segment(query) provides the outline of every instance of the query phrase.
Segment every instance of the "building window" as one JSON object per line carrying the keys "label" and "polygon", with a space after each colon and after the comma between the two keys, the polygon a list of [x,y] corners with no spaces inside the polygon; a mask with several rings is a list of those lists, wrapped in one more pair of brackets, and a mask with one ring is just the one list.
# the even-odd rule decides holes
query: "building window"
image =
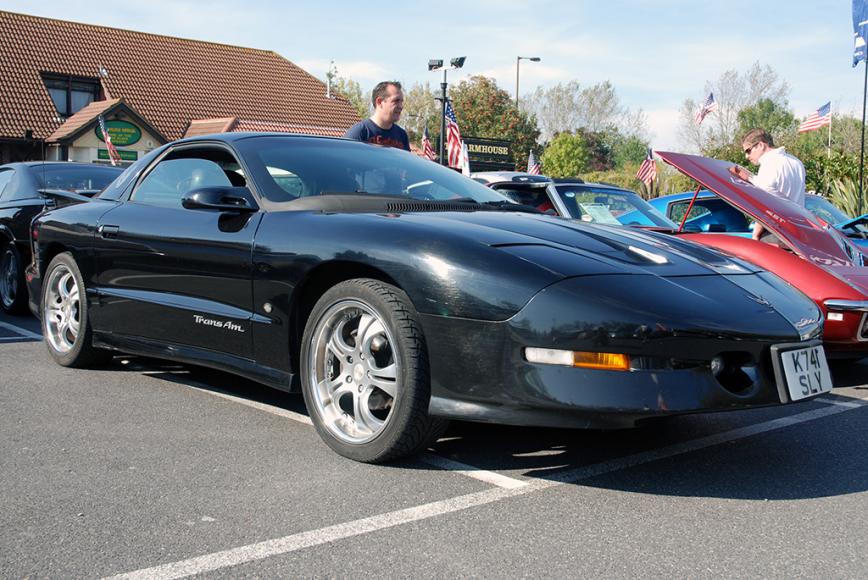
{"label": "building window", "polygon": [[42,73],[44,83],[54,103],[58,113],[61,117],[68,118],[98,98],[100,94],[100,85],[98,80],[72,76]]}

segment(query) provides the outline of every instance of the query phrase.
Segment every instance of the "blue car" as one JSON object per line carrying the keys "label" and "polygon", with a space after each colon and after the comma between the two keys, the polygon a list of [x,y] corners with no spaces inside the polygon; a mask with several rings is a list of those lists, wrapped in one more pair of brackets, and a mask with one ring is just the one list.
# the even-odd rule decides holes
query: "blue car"
{"label": "blue car", "polygon": [[[699,193],[684,224],[684,231],[724,233],[747,237],[751,235],[751,220],[739,210],[708,190],[702,189]],[[821,195],[807,194],[805,202],[808,210],[839,230],[863,248],[868,248],[868,213],[855,219],[848,216]],[[659,197],[649,201],[650,204],[672,220],[680,225],[694,195],[692,191]]]}

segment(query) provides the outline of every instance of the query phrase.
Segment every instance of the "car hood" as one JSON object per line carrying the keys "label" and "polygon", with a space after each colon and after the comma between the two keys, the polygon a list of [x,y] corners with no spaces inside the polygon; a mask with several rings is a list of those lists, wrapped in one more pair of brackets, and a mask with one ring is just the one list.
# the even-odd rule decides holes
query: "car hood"
{"label": "car hood", "polygon": [[[489,246],[507,249],[523,246],[543,246],[590,258],[600,263],[602,271],[631,271],[666,276],[709,275],[714,274],[745,274],[759,271],[754,265],[729,257],[700,245],[680,240],[669,235],[616,226],[591,224],[536,214],[500,212],[446,212],[442,213],[415,213],[402,216],[405,220],[425,223],[447,229],[453,233]],[[576,275],[587,270],[584,265],[578,270],[577,262],[564,256],[563,260],[546,260],[546,266],[566,276]]]}
{"label": "car hood", "polygon": [[853,257],[846,251],[841,235],[832,228],[824,226],[817,218],[806,209],[786,200],[770,194],[762,189],[740,179],[728,172],[734,163],[686,154],[657,151],[657,155],[667,163],[698,182],[756,220],[779,237],[800,256],[823,267],[834,266],[843,268],[860,267],[858,250]]}

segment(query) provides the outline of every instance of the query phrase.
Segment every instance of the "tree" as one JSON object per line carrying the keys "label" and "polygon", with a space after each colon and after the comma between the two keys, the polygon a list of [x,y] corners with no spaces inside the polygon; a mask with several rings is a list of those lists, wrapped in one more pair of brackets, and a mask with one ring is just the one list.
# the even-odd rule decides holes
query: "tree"
{"label": "tree", "polygon": [[797,127],[796,119],[789,109],[768,98],[761,98],[756,104],[745,107],[737,113],[738,129],[736,136],[736,141],[748,131],[754,128],[762,128],[769,132],[775,141],[781,141],[786,135],[794,132]]}
{"label": "tree", "polygon": [[577,176],[587,171],[591,156],[586,142],[583,136],[579,134],[573,134],[564,132],[557,135],[550,141],[542,156],[542,166],[544,174],[551,177],[568,177]]}
{"label": "tree", "polygon": [[440,131],[441,106],[428,82],[424,84],[417,83],[404,91],[404,106],[402,117],[401,126],[408,132],[411,142],[420,143],[423,129],[427,124],[432,143],[436,143],[436,139]]}
{"label": "tree", "polygon": [[687,148],[704,153],[710,149],[724,147],[734,142],[738,136],[739,126],[738,113],[747,107],[756,105],[761,99],[768,99],[781,108],[787,108],[788,85],[769,65],[763,66],[757,61],[745,73],[741,74],[734,70],[725,71],[715,82],[706,82],[703,94],[713,93],[719,109],[706,117],[701,126],[695,124],[695,115],[700,105],[692,99],[685,99],[680,110],[681,121],[679,127],[680,137]]}
{"label": "tree", "polygon": [[574,132],[581,129],[594,133],[616,131],[626,135],[643,135],[646,131],[646,121],[644,113],[641,109],[635,112],[622,105],[612,84],[608,81],[584,88],[576,80],[564,84],[560,83],[548,89],[538,87],[524,102],[538,119],[542,140],[547,141],[560,132],[570,131]]}
{"label": "tree", "polygon": [[361,118],[367,118],[370,114],[370,99],[364,95],[358,82],[351,79],[333,75],[331,82],[331,89],[333,93],[347,100],[357,111]]}
{"label": "tree", "polygon": [[535,118],[517,110],[514,101],[508,92],[499,88],[493,79],[482,76],[474,76],[450,88],[449,93],[462,135],[467,136],[508,140],[512,142],[513,159],[520,170],[525,169],[530,148],[537,149],[536,144],[539,134]]}

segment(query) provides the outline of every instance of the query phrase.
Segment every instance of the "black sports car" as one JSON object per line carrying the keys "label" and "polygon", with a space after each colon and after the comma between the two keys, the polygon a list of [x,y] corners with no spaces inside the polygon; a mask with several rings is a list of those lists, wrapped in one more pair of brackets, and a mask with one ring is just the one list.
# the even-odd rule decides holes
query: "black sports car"
{"label": "black sports car", "polygon": [[33,221],[34,261],[28,272],[34,311],[40,311],[48,350],[57,362],[68,367],[96,364],[117,351],[173,359],[227,370],[284,390],[301,389],[316,430],[336,452],[363,462],[385,461],[419,450],[438,434],[448,418],[513,424],[616,428],[661,415],[789,403],[832,388],[820,341],[822,321],[816,305],[774,276],[710,250],[661,235],[605,225],[570,222],[510,203],[502,195],[437,164],[402,151],[337,139],[280,135],[227,134],[172,142],[141,159],[92,201],[49,211]]}
{"label": "black sports car", "polygon": [[85,163],[55,162],[40,162],[12,163],[0,166],[0,306],[6,312],[15,314],[27,311],[28,302],[24,277],[24,269],[31,260],[29,231],[32,218],[44,209],[45,199],[40,195],[39,190],[54,189],[70,191],[83,195],[92,195],[104,188],[121,173],[122,169]]}

